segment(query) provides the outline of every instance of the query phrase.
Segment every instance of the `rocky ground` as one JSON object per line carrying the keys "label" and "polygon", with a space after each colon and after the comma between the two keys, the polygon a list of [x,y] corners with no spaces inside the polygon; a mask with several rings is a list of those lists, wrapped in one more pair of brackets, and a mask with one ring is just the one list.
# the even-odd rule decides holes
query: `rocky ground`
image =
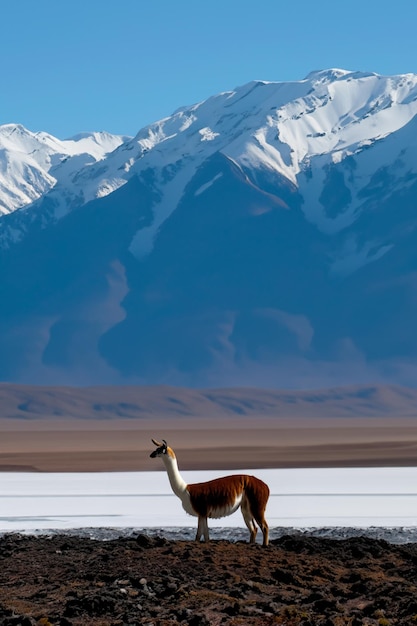
{"label": "rocky ground", "polygon": [[156,626],[180,625],[189,626],[239,626],[259,625],[314,626],[405,625],[417,624],[417,544],[397,545],[364,537],[341,540],[286,536],[272,542],[268,548],[241,542],[214,541],[207,545],[186,541],[174,541],[142,535],[108,541],[99,541],[71,536],[35,537],[7,535],[0,539],[0,626],[88,626],[152,624]]}

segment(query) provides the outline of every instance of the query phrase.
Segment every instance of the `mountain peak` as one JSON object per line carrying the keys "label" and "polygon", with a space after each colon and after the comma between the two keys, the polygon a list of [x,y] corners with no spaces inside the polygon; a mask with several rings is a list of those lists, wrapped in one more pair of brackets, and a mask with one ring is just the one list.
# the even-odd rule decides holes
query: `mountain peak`
{"label": "mountain peak", "polygon": [[[0,125],[0,215],[10,213],[20,208],[27,206],[46,194],[57,183],[56,168],[69,159],[77,159],[76,169],[80,169],[90,163],[100,160],[126,140],[126,137],[115,136],[108,133],[82,133],[75,139],[62,141],[45,132],[41,131],[35,133],[27,129],[22,124],[9,124]],[[59,172],[62,176],[68,169],[68,162],[65,169],[61,168]]]}
{"label": "mountain peak", "polygon": [[349,70],[338,68],[330,68],[326,69],[314,70],[308,73],[304,80],[311,80],[315,79],[326,80],[326,79],[330,81],[339,79],[353,73],[351,70]]}

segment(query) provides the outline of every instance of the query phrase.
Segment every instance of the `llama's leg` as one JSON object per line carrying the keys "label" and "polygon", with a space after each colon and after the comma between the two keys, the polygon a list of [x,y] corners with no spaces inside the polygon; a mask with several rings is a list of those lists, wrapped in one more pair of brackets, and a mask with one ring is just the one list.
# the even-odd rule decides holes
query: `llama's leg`
{"label": "llama's leg", "polygon": [[269,540],[269,528],[267,523],[265,519],[263,517],[262,523],[261,521],[260,527],[262,531],[263,535],[263,546],[268,546]]}
{"label": "llama's leg", "polygon": [[205,542],[209,542],[209,533],[207,517],[204,517],[203,520],[203,530],[204,540]]}
{"label": "llama's leg", "polygon": [[204,537],[204,541],[207,542],[209,541],[209,533],[208,528],[207,517],[199,516],[198,519],[198,525],[196,537],[196,541],[200,541],[202,536]]}
{"label": "llama's leg", "polygon": [[202,520],[203,518],[199,516],[198,519],[198,524],[197,531],[195,539],[196,541],[200,541],[203,533],[202,528]]}
{"label": "llama's leg", "polygon": [[263,546],[268,546],[269,540],[269,528],[267,523],[263,514],[255,517],[256,521],[262,532],[263,536]]}
{"label": "llama's leg", "polygon": [[255,543],[256,536],[257,532],[257,528],[250,509],[249,503],[247,499],[244,494],[242,499],[241,508],[242,514],[246,525],[250,532],[250,536],[249,543]]}

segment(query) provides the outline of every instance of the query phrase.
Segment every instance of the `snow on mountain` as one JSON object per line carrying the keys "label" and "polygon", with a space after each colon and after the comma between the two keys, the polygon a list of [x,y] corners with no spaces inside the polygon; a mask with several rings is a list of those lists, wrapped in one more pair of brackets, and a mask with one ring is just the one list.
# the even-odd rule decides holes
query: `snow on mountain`
{"label": "snow on mountain", "polygon": [[[138,231],[132,240],[130,249],[138,258],[148,254],[160,227],[175,208],[199,167],[215,153],[222,153],[234,162],[256,184],[273,188],[278,177],[304,199],[301,207],[307,219],[324,232],[336,233],[350,226],[360,215],[367,189],[374,185],[375,173],[393,162],[397,164],[392,176],[400,187],[416,173],[416,136],[410,123],[417,114],[417,75],[384,76],[338,69],[311,72],[304,80],[287,83],[256,81],[176,111],[173,115],[142,129],[132,140],[103,133],[83,133],[63,142],[45,133],[32,133],[17,125],[0,126],[0,214],[29,205],[32,215],[3,223],[1,239],[5,246],[24,235],[25,225],[37,219],[43,225],[59,219],[75,208],[114,192],[134,176],[145,177],[152,171],[151,185],[155,193],[152,223]],[[338,185],[345,190],[337,211],[328,205],[335,193],[331,186]],[[360,264],[361,253],[356,255],[356,263]]]}
{"label": "snow on mountain", "polygon": [[[405,126],[417,114],[417,76],[410,74],[390,77],[334,69],[310,73],[303,81],[284,83],[257,81],[218,95],[198,104],[180,109],[171,116],[142,129],[135,138],[122,143],[122,138],[103,133],[83,134],[61,143],[46,133],[30,133],[21,127],[0,126],[1,149],[13,147],[26,156],[33,170],[38,166],[48,172],[52,169],[58,185],[52,196],[59,218],[76,204],[82,204],[112,192],[133,176],[151,167],[156,173],[154,185],[158,185],[158,172],[165,172],[159,183],[159,191],[163,186],[168,196],[173,192],[177,199],[199,165],[214,152],[221,151],[244,169],[265,170],[284,177],[302,191],[306,187],[310,198],[317,197],[306,209],[307,217],[325,230],[337,230],[348,222],[356,208],[354,201],[347,214],[335,221],[325,217],[319,201],[322,182],[318,171],[312,182],[311,171],[316,159],[323,179],[323,166],[343,161],[347,157],[365,150],[368,146]],[[18,179],[27,191],[19,206],[29,203],[54,186],[50,178],[37,185],[24,180],[24,172]],[[167,181],[166,167],[173,168],[175,164],[184,171],[182,185],[172,190],[171,181]],[[69,158],[82,154],[94,157],[85,163],[79,159],[69,168],[64,166]],[[168,215],[161,197],[161,207],[155,209],[157,226]],[[8,177],[3,186],[13,190],[14,171],[8,167]],[[9,210],[16,207],[16,202],[2,200]],[[94,168],[94,161],[101,161]]]}
{"label": "snow on mountain", "polygon": [[409,384],[417,380],[416,280],[417,114],[417,74],[389,76],[334,69],[311,72],[304,80],[291,82],[255,81],[184,108],[140,130],[133,139],[85,133],[64,142],[11,125],[1,127],[0,191],[5,213],[0,219],[0,260],[3,271],[0,281],[0,354],[0,379],[69,383],[138,382],[195,385],[253,384],[287,386],[324,385],[371,380]]}
{"label": "snow on mountain", "polygon": [[68,180],[68,172],[73,173],[92,163],[100,161],[124,141],[126,137],[115,136],[105,132],[97,133],[83,133],[67,140],[62,141],[44,132],[34,133],[17,124],[5,124],[0,127],[0,215],[12,212],[33,202],[51,189],[61,177]]}
{"label": "snow on mountain", "polygon": [[[308,199],[302,207],[307,219],[326,232],[335,232],[348,226],[359,214],[361,202],[361,190],[368,185],[375,171],[374,152],[368,149],[407,125],[417,113],[417,76],[411,74],[389,77],[337,69],[311,72],[303,81],[285,83],[256,81],[191,106],[181,108],[172,115],[143,129],[132,139],[127,140],[103,160],[83,167],[76,161],[69,170],[61,165],[53,170],[58,182],[48,197],[48,206],[54,206],[54,219],[61,217],[74,207],[115,191],[133,176],[143,177],[152,170],[152,185],[158,197],[154,207],[154,220],[145,230],[141,229],[133,239],[131,249],[139,257],[151,251],[155,235],[162,224],[176,207],[187,185],[203,162],[218,151],[232,160],[255,182],[260,176],[261,184],[265,184],[265,178],[281,177]],[[337,215],[328,215],[322,201],[323,190],[327,183],[328,171],[335,165],[349,162],[349,157],[356,159],[361,155],[361,175],[347,184],[351,198]],[[389,162],[390,154],[379,149],[379,163]],[[415,144],[414,137],[403,138],[406,148]]]}

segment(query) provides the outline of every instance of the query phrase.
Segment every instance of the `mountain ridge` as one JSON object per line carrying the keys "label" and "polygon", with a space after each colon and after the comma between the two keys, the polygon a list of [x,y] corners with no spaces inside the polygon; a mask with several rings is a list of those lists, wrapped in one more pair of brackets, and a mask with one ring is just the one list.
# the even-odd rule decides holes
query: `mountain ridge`
{"label": "mountain ridge", "polygon": [[101,160],[125,140],[125,137],[103,132],[80,133],[75,136],[65,140],[60,140],[45,132],[31,132],[19,124],[5,124],[0,126],[0,215],[10,213],[29,205],[40,198],[54,187],[60,177],[54,177],[57,173],[69,168],[69,161],[76,161],[75,170],[87,165]]}
{"label": "mountain ridge", "polygon": [[[343,151],[349,149],[354,152],[361,148],[361,141],[375,141],[401,128],[417,114],[417,75],[408,74],[385,77],[377,74],[332,69],[312,72],[304,80],[289,82],[254,81],[229,92],[224,92],[194,105],[180,108],[171,116],[158,121],[140,130],[135,137],[130,138],[107,152],[106,162],[116,161],[108,166],[88,164],[79,168],[77,178],[96,179],[100,181],[88,197],[75,201],[75,206],[81,206],[101,193],[111,192],[127,181],[135,171],[141,170],[141,159],[152,159],[147,167],[160,167],[160,157],[154,150],[162,143],[171,143],[181,136],[181,148],[185,147],[182,134],[189,136],[186,144],[190,153],[189,140],[195,136],[194,146],[205,142],[205,156],[220,150],[244,168],[255,161],[255,169],[270,168],[293,184],[301,185],[296,179],[309,164],[311,158],[331,153],[337,147],[337,159],[341,159]],[[235,131],[218,132],[229,116],[236,120],[236,110],[239,115],[242,102],[246,104],[242,120],[259,116],[262,124],[254,137],[255,142],[248,144],[251,149],[242,152],[242,136],[246,142],[245,129],[239,121]],[[259,98],[254,99],[254,93],[260,86],[269,90],[259,110]],[[280,137],[278,144],[280,151],[264,135],[277,129]],[[316,217],[311,210],[306,217],[324,228],[323,215]],[[167,162],[175,163],[178,147],[174,146],[167,154]],[[281,151],[286,144],[295,155],[288,160]],[[390,115],[388,120],[383,118],[385,109],[396,108],[396,116]],[[273,100],[274,115],[270,114],[264,103]],[[58,195],[52,189],[52,197],[70,192],[58,189]],[[357,124],[367,127],[361,131],[352,129]],[[216,146],[207,152],[207,146],[214,141]],[[321,114],[321,109],[329,110],[327,116]],[[223,114],[224,109],[229,109],[235,113]],[[216,126],[215,132],[207,124]],[[136,155],[126,157],[133,150]],[[302,184],[308,184],[308,175]],[[357,85],[354,90],[350,83]]]}
{"label": "mountain ridge", "polygon": [[150,125],[123,141],[99,159],[74,154],[50,170],[56,177],[52,188],[31,204],[0,217],[0,352],[0,380],[61,384],[166,384],[195,387],[208,386],[319,387],[361,382],[394,383],[411,386],[417,385],[416,260],[417,134],[417,74],[387,76],[333,69],[313,72],[305,80],[286,83],[255,81],[188,107]]}

